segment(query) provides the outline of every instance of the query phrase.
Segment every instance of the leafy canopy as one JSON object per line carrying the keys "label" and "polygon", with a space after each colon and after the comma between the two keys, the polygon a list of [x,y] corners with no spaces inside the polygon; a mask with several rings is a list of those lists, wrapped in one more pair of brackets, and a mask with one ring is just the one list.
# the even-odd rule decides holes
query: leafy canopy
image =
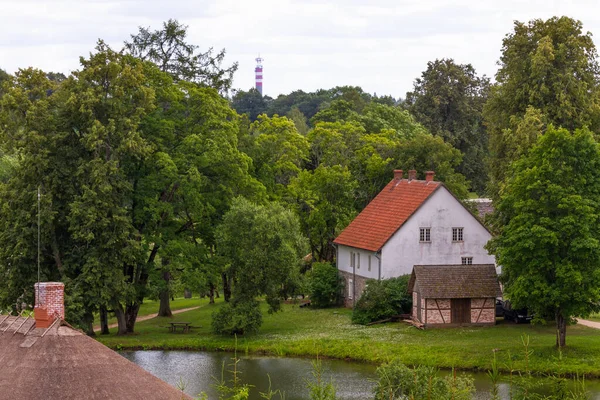
{"label": "leafy canopy", "polygon": [[497,207],[499,235],[490,242],[489,246],[502,270],[505,293],[517,308],[527,307],[541,316],[554,316],[557,320],[557,344],[564,346],[566,331],[563,321],[575,316],[584,316],[597,309],[600,301],[600,150],[590,131],[586,129],[577,130],[572,134],[565,129],[556,129],[550,126],[545,135],[540,137],[529,153],[515,163],[508,181]]}

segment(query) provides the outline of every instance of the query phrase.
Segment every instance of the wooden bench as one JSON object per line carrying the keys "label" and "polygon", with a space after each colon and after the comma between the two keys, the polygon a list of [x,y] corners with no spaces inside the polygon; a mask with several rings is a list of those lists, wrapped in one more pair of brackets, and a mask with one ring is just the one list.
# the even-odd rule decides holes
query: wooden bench
{"label": "wooden bench", "polygon": [[170,322],[169,331],[172,333],[176,333],[178,329],[181,329],[182,334],[183,333],[188,333],[190,332],[192,327],[190,322]]}

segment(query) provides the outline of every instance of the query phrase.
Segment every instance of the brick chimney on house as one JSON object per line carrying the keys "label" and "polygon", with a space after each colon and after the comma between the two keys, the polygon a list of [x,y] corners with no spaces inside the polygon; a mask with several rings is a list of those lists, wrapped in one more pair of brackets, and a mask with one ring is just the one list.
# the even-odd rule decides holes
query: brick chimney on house
{"label": "brick chimney on house", "polygon": [[395,180],[399,180],[403,179],[403,170],[394,170],[394,178]]}
{"label": "brick chimney on house", "polygon": [[408,179],[409,181],[417,179],[416,178],[416,170],[413,169],[408,171]]}
{"label": "brick chimney on house", "polygon": [[64,284],[59,282],[42,282],[34,284],[35,290],[35,302],[34,313],[36,324],[36,328],[49,328],[56,319],[64,319]]}
{"label": "brick chimney on house", "polygon": [[433,181],[435,173],[434,171],[426,171],[426,181],[429,182]]}

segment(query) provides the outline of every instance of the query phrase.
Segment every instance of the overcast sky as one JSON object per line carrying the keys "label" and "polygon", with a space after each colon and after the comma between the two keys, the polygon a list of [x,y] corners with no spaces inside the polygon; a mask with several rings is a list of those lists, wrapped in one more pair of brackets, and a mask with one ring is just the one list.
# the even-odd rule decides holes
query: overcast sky
{"label": "overcast sky", "polygon": [[495,75],[503,36],[512,31],[513,20],[527,21],[531,19],[565,15],[581,20],[585,31],[591,31],[598,46],[600,34],[600,5],[599,1],[505,0],[501,1],[473,0],[444,1],[440,0],[209,0],[43,0],[0,0],[0,67],[12,73],[19,68],[34,66],[47,71],[68,72],[79,68],[79,55],[87,56],[100,37],[116,49],[142,26],[158,29],[163,21],[174,18],[189,26],[189,41],[203,48],[227,49],[226,63],[240,62],[233,87],[247,90],[254,85],[254,60],[259,53],[264,59],[264,93],[273,96],[299,89],[310,91],[342,85],[356,85],[371,93],[404,97],[414,81],[426,67],[426,63],[437,58],[451,58],[460,63],[471,63],[480,74]]}

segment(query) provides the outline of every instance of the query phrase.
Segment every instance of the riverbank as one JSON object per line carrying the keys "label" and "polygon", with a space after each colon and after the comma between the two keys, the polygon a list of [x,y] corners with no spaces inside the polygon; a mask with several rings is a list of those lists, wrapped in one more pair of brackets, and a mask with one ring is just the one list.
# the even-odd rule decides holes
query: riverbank
{"label": "riverbank", "polygon": [[[467,370],[486,370],[490,368],[495,349],[501,370],[525,370],[527,362],[532,371],[542,373],[583,374],[600,379],[600,331],[582,326],[568,326],[567,341],[568,347],[564,349],[561,357],[555,347],[555,331],[553,326],[518,325],[501,321],[495,327],[476,327],[420,330],[403,322],[370,326],[353,325],[350,320],[351,311],[346,309],[317,310],[285,304],[282,312],[268,315],[264,306],[264,322],[259,334],[238,338],[238,352],[280,356],[309,357],[319,356],[380,364],[397,357],[408,365],[427,365],[442,368],[457,368]],[[114,349],[233,351],[236,339],[213,334],[210,329],[211,315],[221,304],[208,305],[207,300],[197,301],[200,308],[176,315],[172,318],[155,318],[136,324],[136,333],[128,336],[98,336],[98,340]],[[166,327],[172,321],[191,322],[196,328],[189,334],[171,334]],[[529,336],[530,348],[533,352],[527,361],[522,340],[524,336]]]}

